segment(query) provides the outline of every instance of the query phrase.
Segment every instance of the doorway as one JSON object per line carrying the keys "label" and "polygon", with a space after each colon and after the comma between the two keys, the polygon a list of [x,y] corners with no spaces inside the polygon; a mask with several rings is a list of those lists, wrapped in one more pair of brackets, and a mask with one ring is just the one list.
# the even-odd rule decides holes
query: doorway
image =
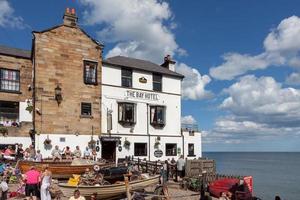
{"label": "doorway", "polygon": [[108,161],[110,161],[115,162],[116,156],[116,141],[102,141],[102,148],[101,152],[102,158]]}

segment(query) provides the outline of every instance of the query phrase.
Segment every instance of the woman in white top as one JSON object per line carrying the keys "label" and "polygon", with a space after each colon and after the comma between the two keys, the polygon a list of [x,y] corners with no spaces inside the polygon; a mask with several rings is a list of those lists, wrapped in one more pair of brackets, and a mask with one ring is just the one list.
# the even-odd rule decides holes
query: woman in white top
{"label": "woman in white top", "polygon": [[42,179],[41,184],[42,182],[40,191],[41,195],[41,200],[51,200],[51,197],[49,189],[51,184],[52,175],[51,171],[48,170],[48,167],[45,167],[43,174],[42,172],[41,181]]}

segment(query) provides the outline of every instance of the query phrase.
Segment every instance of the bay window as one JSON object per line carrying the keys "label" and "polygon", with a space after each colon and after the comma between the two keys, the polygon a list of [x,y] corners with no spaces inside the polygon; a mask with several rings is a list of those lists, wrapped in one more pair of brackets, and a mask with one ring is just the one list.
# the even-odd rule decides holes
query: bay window
{"label": "bay window", "polygon": [[118,103],[118,119],[119,123],[130,125],[134,124],[135,122],[135,104],[131,103]]}
{"label": "bay window", "polygon": [[155,127],[161,127],[165,126],[165,107],[163,106],[150,106],[150,124]]}

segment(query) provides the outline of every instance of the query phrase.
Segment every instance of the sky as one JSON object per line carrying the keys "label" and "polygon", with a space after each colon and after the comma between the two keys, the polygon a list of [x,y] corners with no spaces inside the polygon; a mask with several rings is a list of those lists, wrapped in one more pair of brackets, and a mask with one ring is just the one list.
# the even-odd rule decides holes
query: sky
{"label": "sky", "polygon": [[161,65],[164,55],[170,54],[176,62],[176,71],[183,74],[185,78],[182,83],[182,122],[197,123],[202,133],[203,145],[203,151],[300,151],[300,9],[300,0],[230,0],[226,1],[216,0],[95,0],[25,0],[0,0],[0,44],[23,49],[31,49],[32,31],[43,30],[62,23],[62,15],[67,7],[75,8],[78,16],[80,26],[92,36],[105,45],[104,54],[105,58],[117,55],[127,56],[149,60]]}

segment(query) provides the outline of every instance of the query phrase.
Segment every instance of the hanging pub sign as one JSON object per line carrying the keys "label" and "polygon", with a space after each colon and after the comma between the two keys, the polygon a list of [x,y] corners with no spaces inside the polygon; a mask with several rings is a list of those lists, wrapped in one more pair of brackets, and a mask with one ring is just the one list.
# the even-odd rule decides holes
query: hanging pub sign
{"label": "hanging pub sign", "polygon": [[159,149],[158,149],[154,151],[154,155],[157,159],[158,158],[162,157],[163,153],[163,151]]}
{"label": "hanging pub sign", "polygon": [[160,99],[158,94],[154,93],[138,91],[128,90],[126,91],[125,92],[125,97],[130,98],[146,100],[158,101]]}

